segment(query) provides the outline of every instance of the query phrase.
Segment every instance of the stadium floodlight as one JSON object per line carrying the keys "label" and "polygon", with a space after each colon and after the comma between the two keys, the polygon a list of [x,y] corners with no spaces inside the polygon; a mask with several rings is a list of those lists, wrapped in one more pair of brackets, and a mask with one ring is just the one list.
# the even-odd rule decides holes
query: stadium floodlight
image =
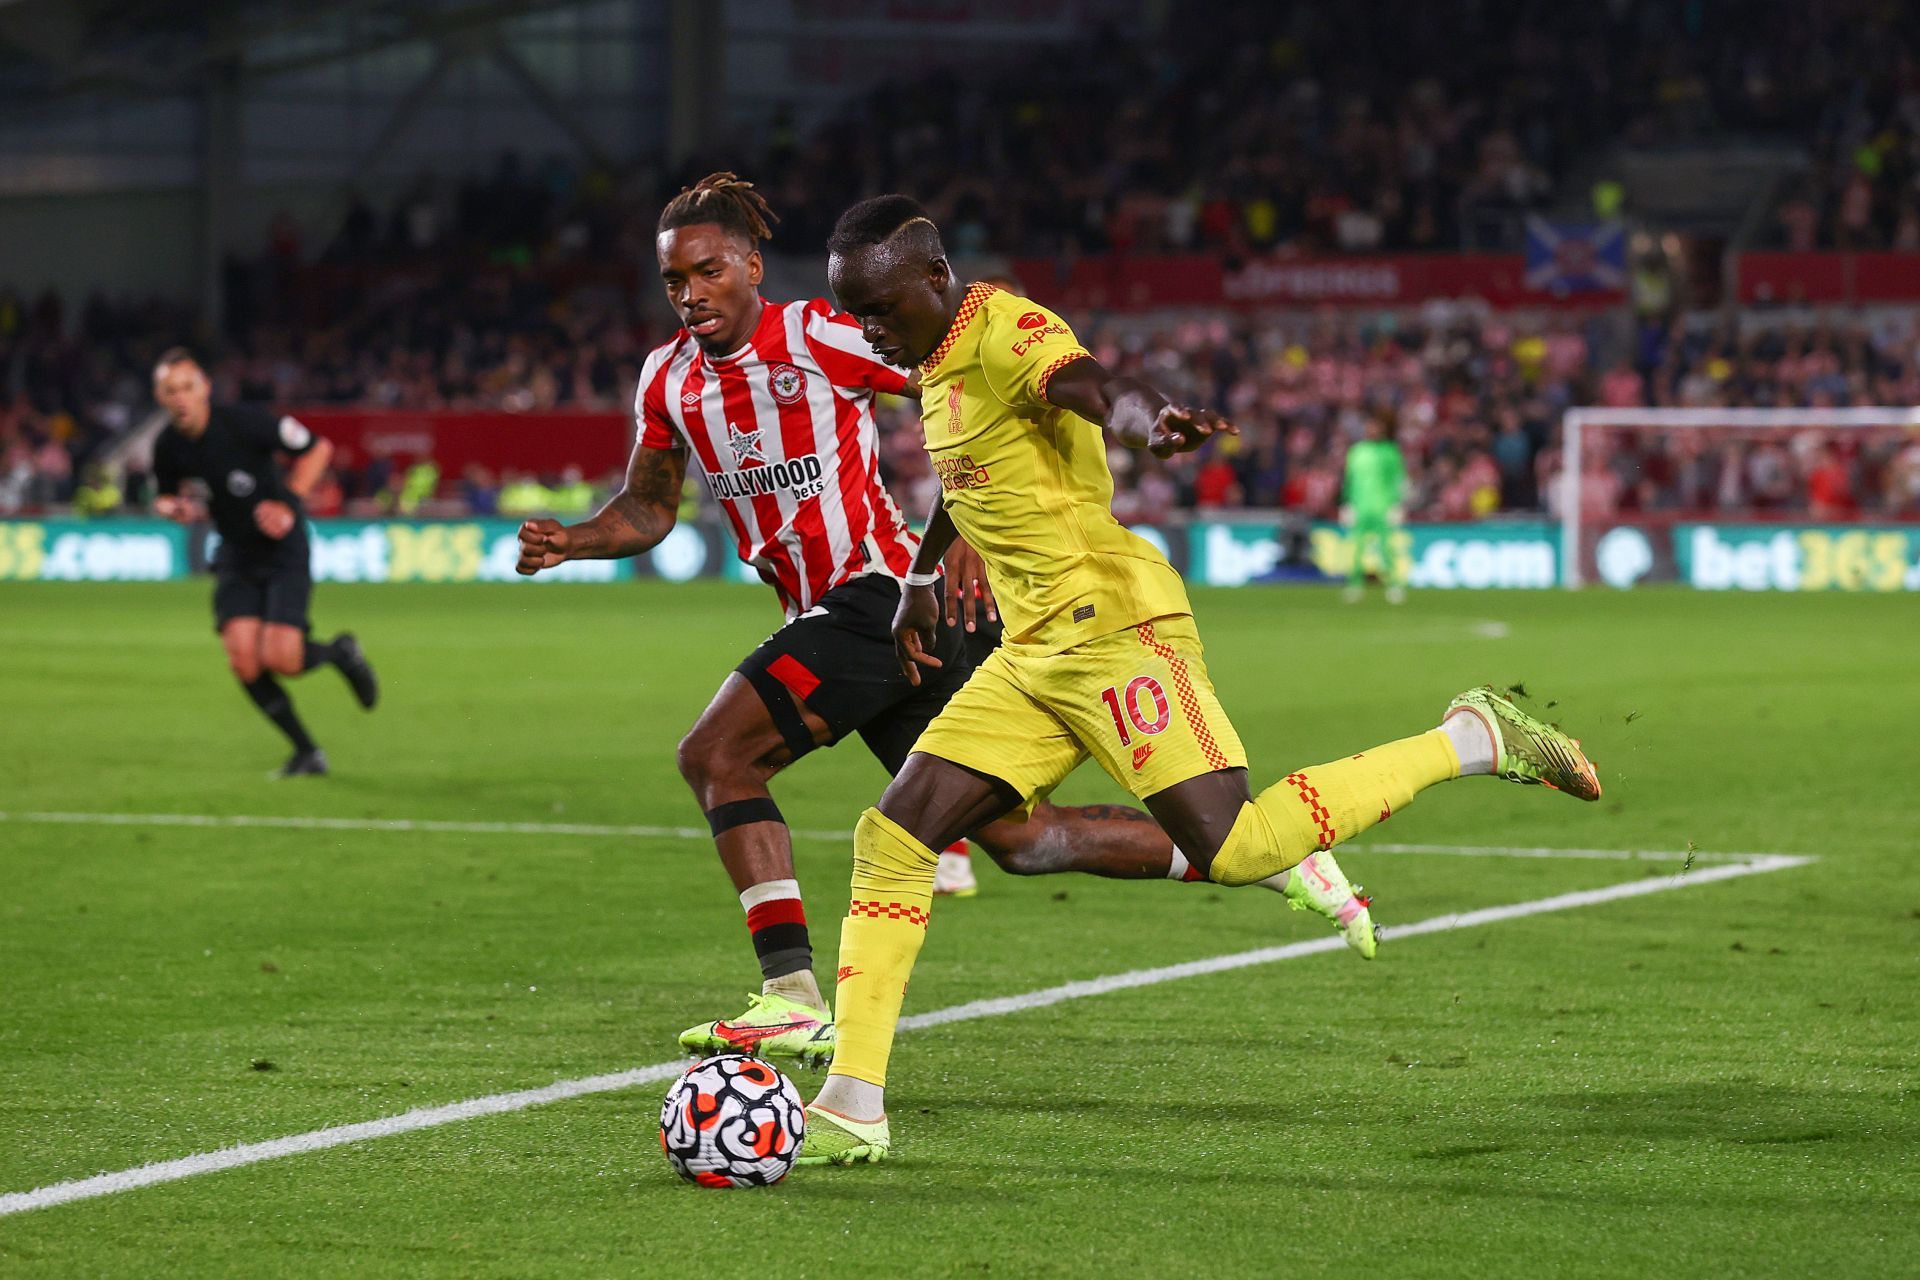
{"label": "stadium floodlight", "polygon": [[[1561,582],[1568,588],[1580,588],[1588,577],[1587,529],[1602,522],[1630,525],[1666,514],[1595,502],[1596,490],[1605,494],[1609,485],[1603,469],[1632,471],[1633,462],[1608,445],[1610,432],[1681,433],[1712,440],[1717,432],[1721,443],[1802,445],[1810,439],[1817,445],[1823,433],[1860,433],[1884,443],[1890,451],[1920,447],[1920,406],[1876,406],[1841,408],[1570,408],[1563,414],[1561,465],[1555,499],[1561,524]],[[1750,513],[1735,505],[1707,518],[1739,519]],[[1810,520],[1823,523],[1836,522],[1814,511]],[[1774,511],[1769,518],[1794,518],[1790,511]],[[1605,565],[1599,565],[1601,578],[1609,581]]]}

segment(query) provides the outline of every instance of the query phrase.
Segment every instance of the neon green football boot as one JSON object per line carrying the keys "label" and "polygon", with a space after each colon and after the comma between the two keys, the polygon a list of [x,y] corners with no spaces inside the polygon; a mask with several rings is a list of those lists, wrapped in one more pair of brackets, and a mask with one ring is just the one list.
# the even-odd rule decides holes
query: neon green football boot
{"label": "neon green football boot", "polygon": [[678,1041],[683,1050],[701,1056],[718,1053],[738,1052],[760,1057],[784,1057],[796,1060],[803,1067],[822,1068],[832,1060],[836,1031],[828,1012],[771,992],[750,995],[747,1010],[740,1016],[699,1025],[682,1032]]}
{"label": "neon green football boot", "polygon": [[839,1165],[848,1166],[858,1163],[881,1163],[890,1155],[890,1133],[886,1118],[871,1122],[857,1121],[813,1105],[805,1108],[806,1124],[801,1148],[796,1163],[805,1166]]}
{"label": "neon green football boot", "polygon": [[1542,785],[1590,802],[1599,800],[1602,790],[1594,764],[1585,756],[1578,741],[1561,730],[1521,711],[1512,701],[1487,685],[1460,694],[1449,704],[1447,715],[1463,708],[1479,716],[1491,734],[1494,742],[1495,774],[1509,781],[1526,785]]}
{"label": "neon green football boot", "polygon": [[1293,910],[1312,910],[1331,922],[1353,950],[1370,961],[1377,955],[1377,938],[1370,910],[1370,900],[1351,884],[1330,851],[1322,850],[1310,855],[1289,871],[1282,893]]}

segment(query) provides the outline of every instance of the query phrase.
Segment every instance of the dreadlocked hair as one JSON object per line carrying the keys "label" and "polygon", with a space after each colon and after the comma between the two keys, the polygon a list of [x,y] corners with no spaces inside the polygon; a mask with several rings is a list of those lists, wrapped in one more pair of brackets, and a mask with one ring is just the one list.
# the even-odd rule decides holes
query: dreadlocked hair
{"label": "dreadlocked hair", "polygon": [[771,224],[779,220],[764,197],[755,190],[754,184],[729,171],[720,171],[708,175],[679,193],[663,210],[657,227],[661,231],[697,224],[713,224],[743,237],[756,246],[771,236]]}

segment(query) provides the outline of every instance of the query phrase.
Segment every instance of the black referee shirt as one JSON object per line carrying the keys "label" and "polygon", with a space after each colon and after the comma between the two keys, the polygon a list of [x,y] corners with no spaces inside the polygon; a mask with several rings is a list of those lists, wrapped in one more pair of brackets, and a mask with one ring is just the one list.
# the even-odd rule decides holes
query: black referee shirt
{"label": "black referee shirt", "polygon": [[[256,563],[297,556],[303,562],[309,551],[303,505],[288,487],[274,454],[304,454],[316,441],[310,430],[291,417],[279,416],[254,405],[213,406],[206,430],[195,440],[171,423],[156,438],[153,457],[157,493],[174,496],[185,478],[203,479],[210,491],[209,513],[222,538],[221,558],[236,557]],[[293,530],[277,542],[261,532],[253,519],[256,506],[269,499],[290,505],[297,519]]]}

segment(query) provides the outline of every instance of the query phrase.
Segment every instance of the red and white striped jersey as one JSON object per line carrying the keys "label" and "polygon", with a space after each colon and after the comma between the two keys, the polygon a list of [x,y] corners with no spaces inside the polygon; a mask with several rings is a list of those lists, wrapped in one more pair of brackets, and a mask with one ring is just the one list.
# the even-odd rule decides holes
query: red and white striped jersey
{"label": "red and white striped jersey", "polygon": [[918,544],[881,482],[872,406],[875,392],[900,393],[910,375],[875,356],[852,319],[835,314],[830,302],[767,303],[748,343],[727,358],[709,358],[686,329],[650,354],[641,374],[635,409],[642,448],[689,448],[735,531],[738,555],[774,584],[790,617],[811,608],[826,592],[857,576],[876,572],[900,579],[909,569]]}

